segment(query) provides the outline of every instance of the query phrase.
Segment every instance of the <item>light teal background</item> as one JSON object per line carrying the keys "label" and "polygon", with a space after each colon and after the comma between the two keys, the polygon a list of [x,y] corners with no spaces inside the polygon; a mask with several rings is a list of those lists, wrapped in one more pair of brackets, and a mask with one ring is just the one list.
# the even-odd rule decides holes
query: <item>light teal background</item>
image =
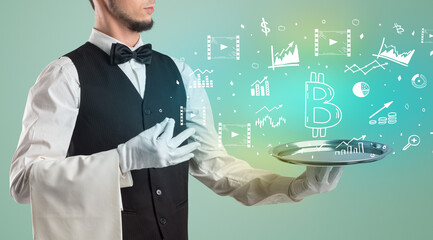
{"label": "light teal background", "polygon": [[[380,162],[346,167],[337,188],[328,193],[308,197],[300,203],[247,207],[228,197],[218,196],[195,179],[190,177],[190,195],[189,230],[190,239],[249,239],[429,239],[433,238],[432,218],[433,210],[433,155],[432,151],[433,135],[432,112],[433,58],[428,55],[433,49],[433,44],[420,44],[420,31],[422,27],[433,29],[433,3],[427,0],[397,1],[366,0],[362,1],[255,1],[230,1],[226,0],[212,1],[185,0],[181,1],[157,1],[154,17],[156,23],[152,31],[141,33],[145,40],[152,43],[155,49],[177,58],[183,58],[193,68],[215,69],[215,87],[207,90],[212,104],[215,121],[230,123],[254,123],[256,111],[265,105],[270,107],[283,104],[282,113],[288,122],[279,128],[253,129],[253,148],[227,148],[231,154],[247,161],[254,167],[271,170],[282,175],[295,176],[303,172],[304,167],[285,164],[267,155],[267,145],[311,139],[311,131],[304,127],[304,82],[308,80],[311,71],[325,72],[325,81],[335,89],[334,102],[343,110],[343,120],[338,126],[328,130],[327,138],[349,138],[367,135],[367,140],[383,142],[391,145],[396,152]],[[47,64],[88,40],[93,24],[93,12],[88,1],[45,0],[41,1],[1,1],[0,6],[1,48],[0,71],[0,134],[0,170],[0,239],[32,239],[30,206],[16,204],[9,194],[9,176],[10,162],[15,151],[21,129],[21,122],[28,91]],[[401,51],[417,50],[408,68],[390,62],[386,71],[376,70],[367,75],[344,73],[345,65],[366,64],[373,60],[371,54],[377,53],[383,37]],[[326,30],[344,30],[351,27],[353,36],[353,56],[313,57],[314,28]],[[241,60],[206,60],[206,37],[209,33],[213,36],[241,36]],[[283,68],[273,71],[266,68],[270,63],[270,44],[280,49],[294,40],[300,47],[301,66],[296,68]],[[389,110],[399,113],[397,125],[373,126],[368,125],[368,117],[388,101],[395,101]],[[271,85],[271,97],[255,98],[249,96],[249,84],[268,75]],[[366,98],[356,98],[351,91],[352,85],[359,81],[367,82],[372,89]],[[428,79],[428,86],[422,90],[412,87],[410,80],[415,73],[423,73]],[[419,134],[422,144],[402,152],[410,134]],[[268,21],[271,32],[267,38],[261,31],[260,23],[263,16]],[[406,31],[400,36],[393,27],[396,22]],[[259,69],[250,68],[253,61],[261,64]],[[278,32],[277,25],[286,25],[286,31]],[[351,22],[356,18],[360,20],[359,26],[353,26]],[[410,104],[409,111],[403,107],[406,103]],[[362,32],[366,37],[362,40],[358,37]],[[403,80],[396,80],[400,74]]]}

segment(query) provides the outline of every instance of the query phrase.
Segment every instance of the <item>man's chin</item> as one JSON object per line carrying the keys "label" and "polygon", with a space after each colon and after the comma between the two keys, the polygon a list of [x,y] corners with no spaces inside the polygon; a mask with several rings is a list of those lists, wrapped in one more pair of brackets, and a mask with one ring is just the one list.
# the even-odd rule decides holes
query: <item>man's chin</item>
{"label": "man's chin", "polygon": [[129,24],[129,29],[133,30],[131,31],[141,32],[150,30],[153,26],[154,22],[153,19],[151,19],[149,20],[137,22],[133,22]]}

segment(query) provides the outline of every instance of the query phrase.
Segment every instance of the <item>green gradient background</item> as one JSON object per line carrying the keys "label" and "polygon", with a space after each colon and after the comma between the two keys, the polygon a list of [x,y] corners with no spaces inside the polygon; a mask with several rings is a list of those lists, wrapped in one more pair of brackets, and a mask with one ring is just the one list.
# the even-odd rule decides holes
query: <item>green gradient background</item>
{"label": "green gradient background", "polygon": [[[189,225],[190,239],[334,239],[432,239],[433,190],[433,156],[432,151],[433,135],[432,112],[433,58],[428,55],[433,49],[433,44],[420,44],[420,28],[433,28],[433,3],[427,0],[399,1],[254,1],[211,1],[186,0],[181,1],[157,1],[154,16],[156,23],[153,30],[141,35],[156,49],[177,58],[184,58],[191,67],[214,69],[215,88],[207,90],[212,104],[215,122],[234,123],[254,123],[256,111],[265,105],[270,107],[282,104],[281,112],[288,122],[277,129],[253,129],[253,148],[227,148],[231,154],[247,161],[254,167],[271,170],[285,176],[296,176],[304,171],[304,167],[285,164],[267,155],[267,145],[311,139],[311,131],[304,127],[304,82],[308,80],[311,71],[325,72],[325,81],[335,89],[334,103],[343,110],[343,120],[339,125],[328,130],[327,139],[358,137],[365,134],[368,140],[389,143],[396,152],[380,162],[346,167],[337,188],[331,192],[306,198],[301,203],[246,207],[228,197],[219,197],[194,178],[190,177],[190,210]],[[93,24],[93,12],[88,1],[45,0],[41,1],[4,1],[0,3],[1,35],[0,93],[1,124],[0,239],[32,239],[30,206],[16,204],[9,194],[9,168],[21,130],[21,122],[28,91],[47,64],[88,40]],[[367,75],[344,73],[345,65],[366,64],[373,60],[372,54],[377,52],[383,37],[401,51],[417,49],[408,68],[390,62],[386,71],[376,70]],[[326,30],[339,30],[352,29],[353,56],[313,57],[314,28]],[[206,37],[209,33],[213,36],[233,36],[239,34],[241,38],[241,60],[206,60]],[[300,47],[301,67],[268,70],[270,59],[269,47],[272,43],[279,50],[294,40]],[[398,124],[381,126],[368,126],[368,117],[388,101],[394,101],[389,110],[398,113]],[[268,75],[271,85],[271,97],[255,98],[249,96],[249,84]],[[359,81],[367,82],[372,89],[366,98],[356,98],[351,91],[353,84]],[[423,73],[429,80],[428,86],[422,90],[412,87],[410,80],[415,73]],[[418,134],[421,138],[421,145],[401,151],[410,134]],[[268,21],[271,32],[267,38],[260,30],[262,16]],[[392,27],[395,21],[407,30],[400,36]],[[260,70],[251,69],[251,62],[260,63]],[[277,31],[277,25],[286,25],[286,32]],[[351,24],[353,18],[361,20],[357,28]],[[363,41],[358,38],[361,33],[366,34]],[[409,111],[403,107],[406,103],[410,104]],[[410,34],[415,29],[415,38]],[[397,81],[399,74],[403,80]]]}

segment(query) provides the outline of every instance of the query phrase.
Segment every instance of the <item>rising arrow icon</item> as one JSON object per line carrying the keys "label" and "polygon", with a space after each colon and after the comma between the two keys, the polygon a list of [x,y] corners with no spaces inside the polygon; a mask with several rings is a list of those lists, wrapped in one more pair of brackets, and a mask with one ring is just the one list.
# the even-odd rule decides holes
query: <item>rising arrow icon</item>
{"label": "rising arrow icon", "polygon": [[383,107],[369,117],[370,118],[371,118],[380,112],[384,109],[389,107],[393,102],[392,100],[391,102],[385,103],[384,106],[385,107]]}

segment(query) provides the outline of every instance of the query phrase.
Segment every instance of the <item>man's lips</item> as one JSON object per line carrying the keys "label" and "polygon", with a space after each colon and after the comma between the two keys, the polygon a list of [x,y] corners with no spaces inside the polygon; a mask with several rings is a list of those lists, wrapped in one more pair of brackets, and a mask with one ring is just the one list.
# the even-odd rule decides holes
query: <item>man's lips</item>
{"label": "man's lips", "polygon": [[146,7],[148,8],[143,8],[150,14],[152,14],[154,11],[154,7]]}

